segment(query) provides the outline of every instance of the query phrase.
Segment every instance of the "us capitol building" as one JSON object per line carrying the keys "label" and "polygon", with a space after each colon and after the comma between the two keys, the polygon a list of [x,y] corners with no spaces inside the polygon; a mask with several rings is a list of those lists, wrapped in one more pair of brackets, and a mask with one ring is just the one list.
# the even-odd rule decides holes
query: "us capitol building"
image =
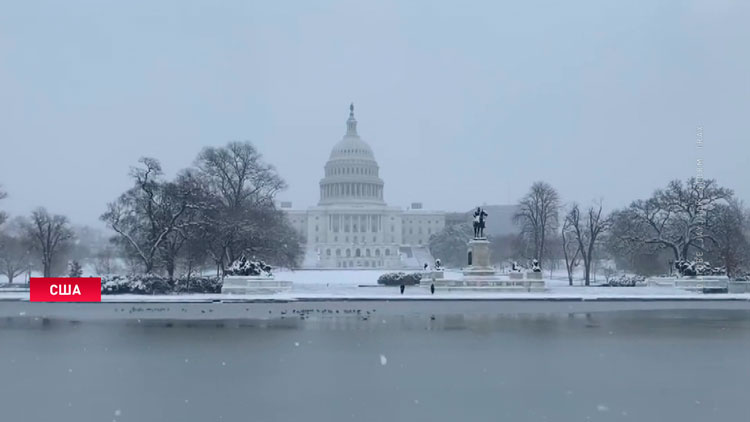
{"label": "us capitol building", "polygon": [[346,134],[334,146],[324,167],[324,176],[320,181],[320,198],[318,205],[304,210],[293,210],[290,203],[282,203],[281,207],[287,214],[293,227],[306,239],[305,256],[301,268],[350,268],[363,269],[370,268],[413,269],[420,268],[426,263],[432,264],[433,260],[428,247],[430,236],[442,230],[445,225],[445,213],[440,211],[423,211],[420,203],[415,203],[407,210],[387,205],[384,199],[384,181],[380,178],[379,167],[371,147],[359,137],[353,103],[346,124]]}

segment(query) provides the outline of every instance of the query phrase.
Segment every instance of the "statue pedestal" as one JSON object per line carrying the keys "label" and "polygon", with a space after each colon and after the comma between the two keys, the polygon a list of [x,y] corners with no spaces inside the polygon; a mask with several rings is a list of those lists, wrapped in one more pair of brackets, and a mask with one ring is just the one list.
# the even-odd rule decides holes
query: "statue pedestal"
{"label": "statue pedestal", "polygon": [[527,279],[532,280],[541,280],[543,279],[542,272],[527,272],[525,275]]}
{"label": "statue pedestal", "polygon": [[468,250],[467,255],[468,265],[463,272],[465,276],[490,276],[495,274],[495,269],[490,264],[490,251],[489,247],[490,243],[486,238],[475,239],[468,241]]}
{"label": "statue pedestal", "polygon": [[272,276],[228,276],[224,278],[221,293],[224,294],[271,294],[291,290],[293,282],[289,281],[281,281],[277,280]]}
{"label": "statue pedestal", "polygon": [[546,290],[545,283],[539,272],[534,275],[519,273],[512,273],[508,275],[498,275],[491,264],[490,251],[490,242],[485,238],[471,239],[468,243],[467,260],[469,265],[463,269],[463,276],[452,279],[448,278],[433,280],[436,289],[454,290],[495,291],[504,291],[529,292]]}
{"label": "statue pedestal", "polygon": [[433,271],[428,271],[424,272],[422,278],[423,282],[427,282],[431,280],[439,279],[443,279],[444,277],[444,271],[442,270],[431,270]]}

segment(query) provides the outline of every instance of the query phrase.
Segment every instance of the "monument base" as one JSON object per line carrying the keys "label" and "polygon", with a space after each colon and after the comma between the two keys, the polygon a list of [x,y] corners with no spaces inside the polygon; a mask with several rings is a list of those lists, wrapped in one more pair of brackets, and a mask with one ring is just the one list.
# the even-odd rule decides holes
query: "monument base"
{"label": "monument base", "polygon": [[[542,292],[546,290],[546,286],[543,279],[514,279],[504,275],[489,275],[473,276],[465,275],[458,278],[438,280],[434,281],[435,288],[442,290],[461,290],[484,291],[530,292]],[[422,283],[427,285],[429,288],[429,283]]]}
{"label": "monument base", "polygon": [[453,290],[478,290],[530,292],[545,291],[546,287],[540,273],[527,273],[525,278],[523,273],[513,273],[509,275],[498,275],[494,267],[490,265],[490,242],[485,238],[476,238],[469,241],[467,256],[468,266],[464,268],[462,276],[458,278],[448,278],[428,280],[423,280],[423,284],[429,286],[433,283],[436,289]]}
{"label": "monument base", "polygon": [[431,271],[427,271],[422,274],[422,283],[431,281],[429,280],[439,279],[443,279],[444,277],[444,271],[442,270],[433,270]]}
{"label": "monument base", "polygon": [[490,251],[489,247],[490,243],[486,238],[476,238],[469,241],[468,246],[468,266],[464,268],[463,273],[465,277],[471,277],[494,276],[496,272],[495,268],[490,265]]}
{"label": "monument base", "polygon": [[728,293],[730,282],[727,276],[684,276],[682,277],[655,277],[647,280],[648,286],[667,287],[672,287],[693,292],[706,293]]}
{"label": "monument base", "polygon": [[224,278],[221,293],[224,294],[272,294],[291,290],[293,283],[290,281],[281,281],[277,280],[273,277],[261,276],[228,276]]}

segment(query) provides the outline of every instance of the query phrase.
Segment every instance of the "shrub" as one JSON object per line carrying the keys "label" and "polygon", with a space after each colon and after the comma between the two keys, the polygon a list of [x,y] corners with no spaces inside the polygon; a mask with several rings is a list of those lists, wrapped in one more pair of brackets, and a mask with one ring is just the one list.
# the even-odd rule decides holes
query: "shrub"
{"label": "shrub", "polygon": [[389,286],[412,285],[419,285],[422,277],[421,273],[412,273],[408,274],[401,272],[396,273],[387,273],[380,276],[377,281],[378,284]]}
{"label": "shrub", "polygon": [[146,295],[157,294],[184,293],[188,292],[193,293],[221,293],[222,283],[220,279],[207,277],[199,278],[191,278],[189,283],[183,279],[171,281],[164,277],[151,274],[145,274],[143,275],[137,275],[125,276],[115,275],[102,278],[102,294],[142,294]]}
{"label": "shrub", "polygon": [[221,293],[222,285],[223,284],[221,279],[217,277],[193,277],[188,280],[186,279],[180,279],[175,282],[174,292],[179,293]]}
{"label": "shrub", "polygon": [[622,275],[619,277],[609,278],[607,285],[611,287],[633,287],[639,285],[645,285],[646,278],[642,276],[632,276]]}

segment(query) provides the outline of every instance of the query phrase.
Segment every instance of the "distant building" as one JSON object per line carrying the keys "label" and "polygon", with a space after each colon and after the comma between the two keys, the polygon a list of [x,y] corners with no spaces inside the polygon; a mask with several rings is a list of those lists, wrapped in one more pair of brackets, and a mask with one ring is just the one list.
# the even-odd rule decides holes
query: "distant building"
{"label": "distant building", "polygon": [[384,200],[384,181],[380,178],[379,167],[371,148],[358,134],[353,104],[346,122],[346,133],[340,141],[334,145],[324,169],[324,177],[319,181],[320,197],[318,205],[304,210],[291,210],[291,203],[283,202],[281,207],[287,213],[292,225],[305,239],[305,256],[302,268],[421,268],[423,264],[433,262],[428,246],[430,236],[442,230],[445,225],[445,212],[424,210],[421,203],[412,203],[409,210],[388,206]]}

